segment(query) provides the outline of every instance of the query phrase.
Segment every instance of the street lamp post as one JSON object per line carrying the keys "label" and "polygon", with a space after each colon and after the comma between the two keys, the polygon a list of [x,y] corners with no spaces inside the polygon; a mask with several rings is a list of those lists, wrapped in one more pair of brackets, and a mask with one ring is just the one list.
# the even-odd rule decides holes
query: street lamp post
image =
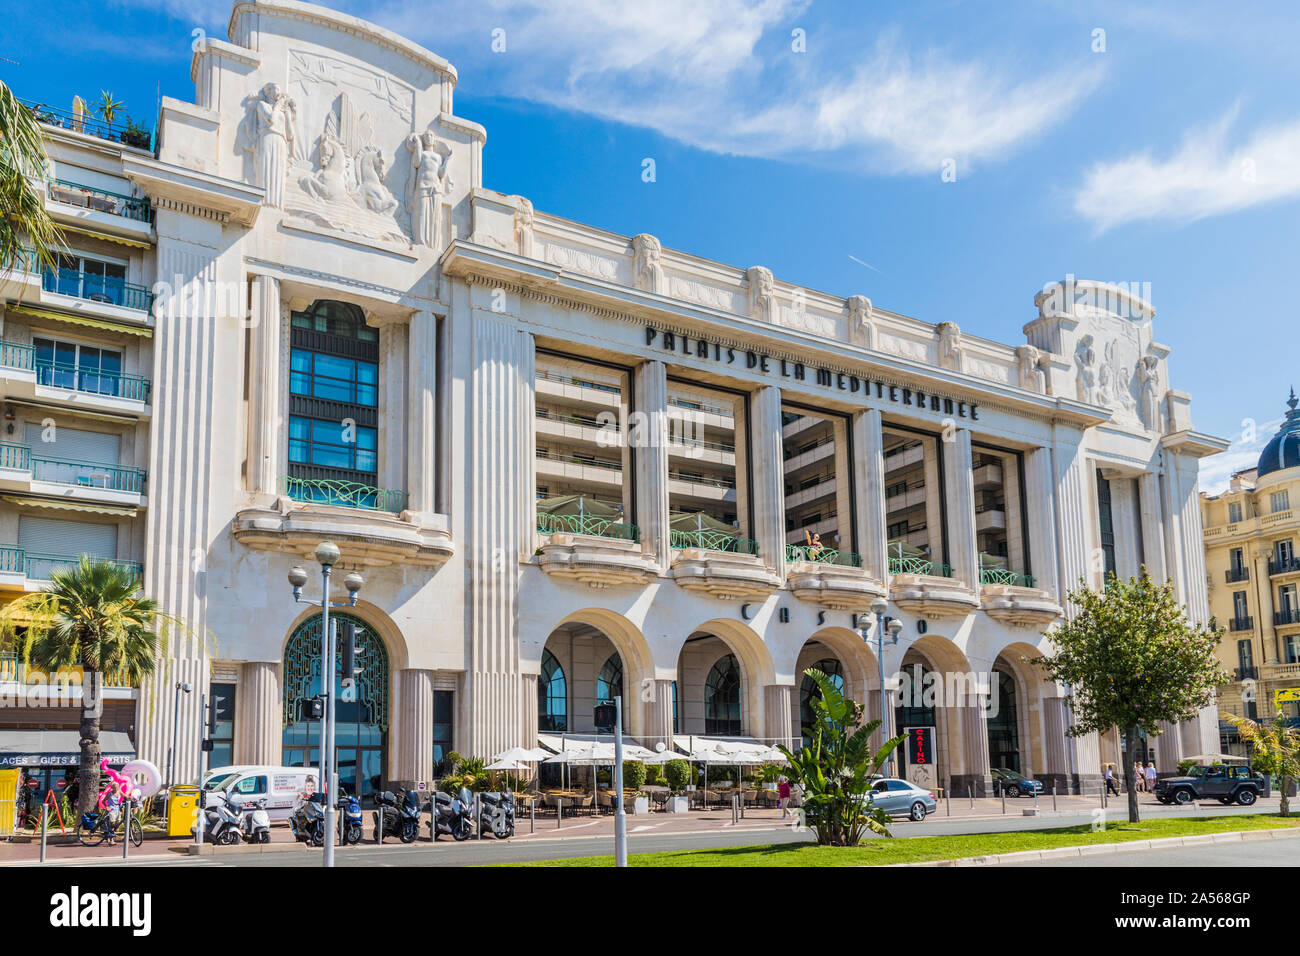
{"label": "street lamp post", "polygon": [[169,792],[174,783],[173,773],[178,746],[179,714],[181,693],[190,694],[192,689],[188,682],[177,681],[175,684],[174,705],[173,736],[172,745],[168,755],[168,764],[166,778],[166,784]]}
{"label": "street lamp post", "polygon": [[[885,682],[884,648],[887,642],[890,646],[897,644],[903,625],[898,619],[890,619],[886,626],[885,617],[889,603],[882,597],[878,597],[871,603],[871,610],[875,616],[875,638],[879,685],[882,743],[892,738],[892,714]],[[893,758],[892,753],[886,757],[886,776],[893,776],[892,770]],[[864,642],[869,642],[870,626],[865,624],[861,628]],[[887,628],[892,636],[888,642],[884,638],[884,633]]]}
{"label": "street lamp post", "polygon": [[334,864],[336,782],[336,768],[334,764],[335,729],[335,710],[334,677],[336,665],[330,611],[334,607],[355,606],[364,580],[360,574],[354,571],[349,573],[344,580],[349,596],[348,602],[331,602],[330,597],[331,574],[341,555],[339,548],[334,543],[326,541],[317,546],[312,556],[321,565],[322,593],[320,602],[302,599],[302,590],[308,579],[306,571],[299,566],[294,566],[287,575],[295,601],[322,607],[322,637],[321,682],[325,705],[323,716],[324,731],[321,735],[321,757],[319,786],[324,797],[324,826],[325,832],[323,865],[331,868]]}

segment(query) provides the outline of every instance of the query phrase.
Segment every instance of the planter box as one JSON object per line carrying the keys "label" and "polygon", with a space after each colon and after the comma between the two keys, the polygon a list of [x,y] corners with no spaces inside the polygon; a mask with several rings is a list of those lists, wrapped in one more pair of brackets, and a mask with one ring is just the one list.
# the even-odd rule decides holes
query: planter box
{"label": "planter box", "polygon": [[635,797],[633,802],[632,813],[638,815],[649,813],[649,798],[645,796]]}
{"label": "planter box", "polygon": [[689,812],[689,803],[687,797],[678,796],[668,797],[666,808],[668,812],[679,813],[685,813]]}

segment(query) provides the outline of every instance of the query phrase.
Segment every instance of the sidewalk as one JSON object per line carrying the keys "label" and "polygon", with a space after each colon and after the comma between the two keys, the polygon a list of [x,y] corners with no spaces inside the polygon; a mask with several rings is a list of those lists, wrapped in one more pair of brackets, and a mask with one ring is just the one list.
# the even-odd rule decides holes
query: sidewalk
{"label": "sidewalk", "polygon": [[[661,812],[627,816],[628,834],[682,835],[727,832],[754,832],[759,843],[763,832],[785,831],[796,823],[793,818],[782,819],[778,809],[750,809],[735,823],[729,808],[678,814]],[[1019,798],[1002,800],[998,798],[963,798],[939,802],[937,811],[920,824],[901,819],[894,821],[895,833],[908,836],[923,835],[927,824],[945,821],[1021,820],[1035,809],[1033,798]],[[558,825],[554,816],[533,819],[525,813],[516,819],[515,843],[539,840],[605,838],[612,836],[615,821],[613,815],[567,816]],[[58,861],[122,858],[122,845],[83,847],[70,832],[63,836],[56,828],[48,833],[47,860]],[[1054,810],[1051,796],[1039,798],[1037,815],[1046,823],[1053,818],[1087,816],[1102,806],[1099,797],[1059,796]],[[142,846],[130,848],[130,858],[169,858],[191,852],[192,838],[169,838],[147,832]],[[0,843],[0,865],[34,863],[39,860],[39,834],[20,833],[14,840]],[[266,848],[248,845],[208,848],[213,855],[304,849],[304,845],[294,840],[286,825],[273,826],[270,843]],[[1179,808],[1161,806],[1149,795],[1141,794],[1138,801],[1144,811],[1157,810],[1163,815],[1202,815],[1227,810],[1218,800]],[[339,847],[337,852],[352,852],[374,847],[368,811],[365,824],[366,838],[358,847]],[[1268,813],[1278,811],[1278,798],[1261,799],[1249,812]],[[1126,797],[1110,797],[1108,813],[1123,817],[1127,807]],[[427,825],[416,845],[429,845]],[[388,838],[385,846],[400,846],[398,839]],[[443,835],[438,843],[452,843],[451,838]],[[483,840],[495,840],[487,834]]]}

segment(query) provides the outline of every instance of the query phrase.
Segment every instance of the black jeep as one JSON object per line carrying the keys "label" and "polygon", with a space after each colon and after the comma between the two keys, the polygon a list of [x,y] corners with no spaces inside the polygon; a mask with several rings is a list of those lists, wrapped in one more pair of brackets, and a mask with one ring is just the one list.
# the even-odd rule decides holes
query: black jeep
{"label": "black jeep", "polygon": [[1198,799],[1218,799],[1225,804],[1237,803],[1243,806],[1251,806],[1268,789],[1264,778],[1245,767],[1213,765],[1192,767],[1185,776],[1158,779],[1155,786],[1155,797],[1163,804],[1186,804]]}

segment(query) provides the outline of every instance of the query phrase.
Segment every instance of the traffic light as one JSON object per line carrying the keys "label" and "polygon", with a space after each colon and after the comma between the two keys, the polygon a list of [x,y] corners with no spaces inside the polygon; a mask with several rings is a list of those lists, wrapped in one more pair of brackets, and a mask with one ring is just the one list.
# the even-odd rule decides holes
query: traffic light
{"label": "traffic light", "polygon": [[343,687],[348,688],[354,685],[356,677],[361,673],[362,669],[356,665],[356,658],[358,653],[364,653],[365,648],[356,646],[356,624],[345,619],[339,622],[343,637],[341,678]]}

